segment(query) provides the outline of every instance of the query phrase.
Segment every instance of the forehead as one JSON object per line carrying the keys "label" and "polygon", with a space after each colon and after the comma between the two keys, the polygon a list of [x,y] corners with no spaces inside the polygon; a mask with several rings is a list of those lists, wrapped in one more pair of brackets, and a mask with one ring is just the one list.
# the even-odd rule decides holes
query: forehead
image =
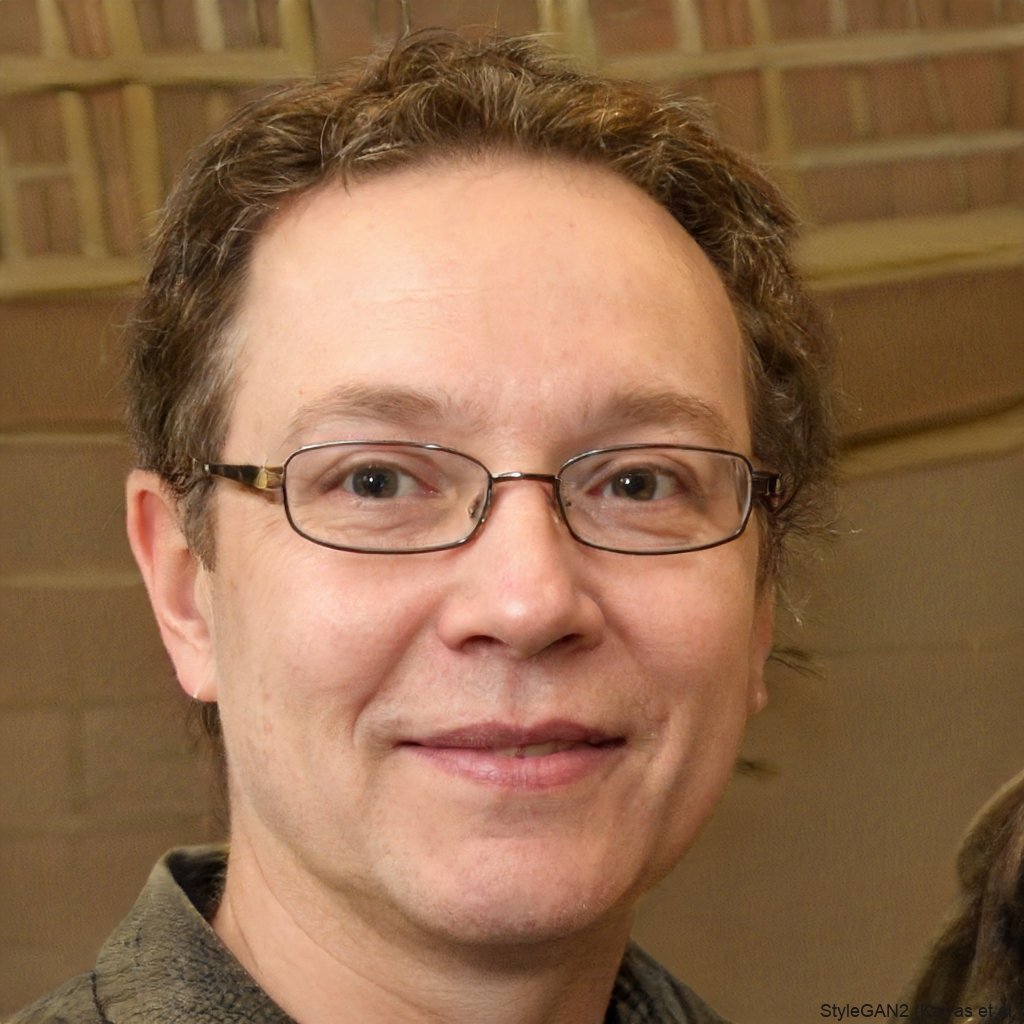
{"label": "forehead", "polygon": [[507,433],[557,430],[588,416],[599,426],[604,411],[685,417],[687,408],[718,434],[709,440],[743,444],[747,435],[742,343],[726,290],[703,252],[668,212],[627,181],[606,169],[560,160],[490,158],[480,161],[431,165],[393,172],[346,189],[335,185],[304,197],[278,217],[256,244],[234,334],[236,398],[229,439],[280,447],[328,439],[317,431],[341,428],[362,411],[367,421],[409,420],[409,426],[447,425],[470,432],[500,424]]}

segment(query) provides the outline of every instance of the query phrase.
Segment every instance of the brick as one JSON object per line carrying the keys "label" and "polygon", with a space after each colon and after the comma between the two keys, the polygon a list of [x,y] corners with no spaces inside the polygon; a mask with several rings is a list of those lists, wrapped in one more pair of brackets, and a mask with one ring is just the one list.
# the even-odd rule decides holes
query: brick
{"label": "brick", "polygon": [[11,499],[0,505],[0,537],[4,540],[0,572],[14,574],[46,572],[130,569],[134,566],[125,537],[123,483],[131,458],[126,445],[79,439],[40,438],[16,443],[0,443],[0,476]]}
{"label": "brick", "polygon": [[71,181],[67,179],[43,179],[24,182],[18,187],[19,213],[24,250],[29,257],[49,254],[73,254],[81,251],[77,219],[77,206]]}
{"label": "brick", "polygon": [[1003,153],[973,154],[962,158],[961,164],[966,183],[968,198],[968,206],[973,209],[999,205],[1013,201],[1010,192],[1011,155]]}
{"label": "brick", "polygon": [[84,811],[91,819],[124,824],[149,821],[170,815],[201,816],[209,808],[211,797],[205,771],[205,760],[186,724],[187,698],[178,693],[147,701],[116,706],[86,708],[83,719]]}
{"label": "brick", "polygon": [[74,808],[74,782],[72,776],[73,723],[71,715],[64,711],[52,709],[0,710],[0,746],[7,768],[0,775],[0,820],[5,828],[42,826],[64,817]]}
{"label": "brick", "polygon": [[929,100],[922,66],[918,62],[881,64],[866,69],[866,78],[878,133],[882,138],[912,134],[919,135],[930,134],[938,128]]}
{"label": "brick", "polygon": [[168,86],[154,88],[154,96],[159,137],[161,170],[165,189],[177,178],[190,151],[208,136],[212,127],[209,123],[206,106],[209,90],[202,87],[180,86]]}
{"label": "brick", "polygon": [[[1008,121],[1011,126],[1019,128],[1024,127],[1024,52],[1016,52],[1007,56],[1007,72],[1009,80]],[[1020,7],[1024,12],[1024,3]]]}
{"label": "brick", "polygon": [[140,252],[140,219],[135,200],[134,181],[128,151],[127,128],[120,89],[93,89],[85,95],[100,173],[99,177],[104,201],[108,248],[114,255],[128,255]]}
{"label": "brick", "polygon": [[114,426],[120,423],[122,403],[118,387],[118,332],[127,315],[128,303],[123,299],[93,296],[70,299],[23,299],[0,303],[0,430],[46,427],[68,428],[78,424],[108,424]]}
{"label": "brick", "polygon": [[[8,158],[14,165],[49,164],[64,164],[67,158],[59,106],[56,93],[41,93],[0,98],[0,128],[6,144]],[[6,8],[6,4],[0,3],[0,13]]]}
{"label": "brick", "polygon": [[846,70],[839,68],[822,67],[789,70],[784,77],[788,111],[796,144],[803,146],[845,142],[855,137],[855,130],[846,87]]}
{"label": "brick", "polygon": [[3,52],[7,54],[36,55],[41,51],[41,35],[35,0],[7,0],[0,4],[0,36]]}
{"label": "brick", "polygon": [[709,81],[706,94],[713,107],[713,114],[716,122],[726,140],[741,149],[750,152],[764,151],[766,145],[763,107],[760,76],[756,71],[714,75]]}
{"label": "brick", "polygon": [[1024,293],[1024,269],[1018,267],[847,289],[823,295],[841,339],[839,352],[844,386],[851,406],[859,410],[855,420],[846,424],[849,440],[904,433],[939,423],[960,421],[993,409],[1004,408],[1024,399],[1024,352],[1019,335],[1021,297]]}
{"label": "brick", "polygon": [[182,4],[177,0],[148,0],[148,2],[134,5],[144,50],[154,52],[169,51],[190,51],[198,49],[198,32],[193,4]]}
{"label": "brick", "polygon": [[359,4],[338,3],[334,0],[312,0],[311,7],[317,50],[318,66],[324,70],[332,68],[343,60],[370,52],[374,42],[369,5]]}
{"label": "brick", "polygon": [[607,56],[614,56],[626,53],[641,53],[663,51],[671,48],[677,43],[671,0],[632,0],[626,4],[618,0],[591,0],[590,9],[600,51]]}
{"label": "brick", "polygon": [[1018,152],[1010,155],[1009,162],[1009,172],[1008,189],[1010,199],[1019,202],[1024,201],[1024,153]]}
{"label": "brick", "polygon": [[961,212],[964,206],[961,195],[957,187],[956,161],[947,158],[902,161],[892,165],[893,201],[895,215],[917,215],[939,213]]}
{"label": "brick", "polygon": [[470,35],[487,33],[496,29],[507,34],[522,34],[536,31],[538,27],[536,3],[532,0],[511,0],[507,2],[496,3],[492,0],[410,0],[410,19],[413,30],[436,27],[460,30]]}
{"label": "brick", "polygon": [[665,83],[665,87],[678,96],[690,98],[698,98],[706,100],[710,86],[709,79],[701,77],[675,79]]}
{"label": "brick", "polygon": [[[257,0],[255,7],[256,11],[256,18],[259,30],[258,35],[262,44],[266,46],[279,47],[282,43],[280,32],[279,9],[279,0]],[[243,0],[236,0],[240,5]]]}
{"label": "brick", "polygon": [[909,19],[910,9],[905,0],[846,0],[846,14],[848,27],[851,32],[870,32],[900,30],[912,27]]}
{"label": "brick", "polygon": [[821,224],[839,223],[860,220],[875,220],[891,216],[893,212],[893,194],[890,166],[882,164],[842,167],[823,167],[804,173],[804,184],[812,221]]}
{"label": "brick", "polygon": [[750,45],[753,41],[753,34],[746,0],[697,0],[702,25],[704,46],[708,50],[728,49]]}
{"label": "brick", "polygon": [[[378,44],[395,39],[401,31],[400,5],[393,3],[369,5],[339,4],[331,0],[313,0],[312,7],[318,51],[318,65],[327,70],[345,59],[366,54]],[[496,28],[506,34],[522,34],[536,32],[539,27],[536,4],[531,0],[512,0],[497,5],[491,0],[410,0],[409,9],[410,24],[414,30],[437,27],[461,30],[470,35],[488,33]]]}
{"label": "brick", "polygon": [[981,131],[1001,128],[1009,124],[1010,89],[1007,58],[1001,54],[975,54],[943,58],[934,62],[942,84],[943,99],[950,118],[952,129],[959,131]]}
{"label": "brick", "polygon": [[0,586],[0,649],[5,653],[0,665],[0,706],[60,702],[69,707],[87,701],[153,697],[176,688],[173,669],[161,643],[141,581],[135,586],[116,588],[87,587],[70,589]]}
{"label": "brick", "polygon": [[830,35],[828,4],[823,3],[819,0],[774,0],[767,6],[770,13],[773,37],[780,41],[826,37]]}
{"label": "brick", "polygon": [[276,0],[261,0],[255,5],[249,0],[219,0],[225,36],[225,43],[228,49],[244,49],[264,47],[279,47],[281,43],[276,8]]}
{"label": "brick", "polygon": [[914,0],[921,28],[981,28],[1001,23],[996,11],[1000,5],[994,4],[989,0],[957,0],[953,3],[948,0]]}
{"label": "brick", "polygon": [[87,58],[102,58],[110,55],[111,51],[106,20],[101,0],[59,0],[69,46],[74,55]]}

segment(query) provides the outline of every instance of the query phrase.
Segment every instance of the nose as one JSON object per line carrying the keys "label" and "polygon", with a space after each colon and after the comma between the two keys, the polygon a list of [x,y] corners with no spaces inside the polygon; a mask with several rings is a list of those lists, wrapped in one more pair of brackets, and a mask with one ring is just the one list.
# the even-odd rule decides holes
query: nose
{"label": "nose", "polygon": [[599,641],[604,625],[604,615],[584,570],[584,561],[593,556],[573,539],[558,514],[551,488],[542,477],[506,478],[495,488],[486,524],[471,542],[454,553],[455,577],[439,619],[439,631],[444,644],[456,650],[472,645],[492,645],[518,658],[530,658],[550,648],[587,647]]}

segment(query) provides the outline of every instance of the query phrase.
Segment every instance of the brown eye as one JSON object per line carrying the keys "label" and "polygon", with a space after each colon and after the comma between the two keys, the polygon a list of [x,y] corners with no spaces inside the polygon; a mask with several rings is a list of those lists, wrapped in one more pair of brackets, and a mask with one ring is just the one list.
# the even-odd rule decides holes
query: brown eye
{"label": "brown eye", "polygon": [[648,501],[656,496],[658,485],[658,475],[649,470],[637,469],[628,469],[617,474],[610,482],[611,492],[617,497],[621,497],[639,501]]}
{"label": "brown eye", "polygon": [[374,499],[392,498],[399,494],[401,483],[400,473],[390,468],[381,466],[366,466],[348,474],[343,483],[344,489],[348,490],[360,497]]}

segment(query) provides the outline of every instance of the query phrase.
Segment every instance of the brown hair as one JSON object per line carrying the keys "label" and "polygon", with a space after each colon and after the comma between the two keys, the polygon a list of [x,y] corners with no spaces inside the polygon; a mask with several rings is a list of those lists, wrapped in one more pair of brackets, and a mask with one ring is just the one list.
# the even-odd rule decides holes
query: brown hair
{"label": "brown hair", "polygon": [[828,332],[790,261],[795,219],[777,190],[752,163],[728,148],[710,131],[699,102],[669,97],[643,85],[603,79],[580,71],[530,38],[471,40],[437,31],[408,36],[391,50],[329,76],[284,88],[242,109],[193,156],[166,206],[156,239],[153,265],[128,333],[128,424],[141,467],[159,472],[178,497],[190,546],[209,565],[214,558],[209,515],[203,512],[209,484],[195,478],[192,459],[220,457],[231,407],[232,367],[226,355],[225,334],[235,314],[254,241],[271,219],[296,197],[332,182],[355,182],[410,164],[504,152],[566,158],[607,167],[632,182],[671,212],[703,249],[727,287],[747,343],[754,455],[783,476],[792,500],[763,520],[762,580],[778,580],[786,537],[821,525],[828,514],[834,444],[827,381],[832,359]]}
{"label": "brown hair", "polygon": [[1024,1021],[1024,772],[1001,789],[978,814],[961,849],[957,864],[961,898],[950,914],[940,937],[934,944],[909,997],[912,1018],[914,1008],[931,1008],[928,1019],[940,1024],[962,1019],[961,1007],[992,1006],[991,1019],[1006,1024]]}

